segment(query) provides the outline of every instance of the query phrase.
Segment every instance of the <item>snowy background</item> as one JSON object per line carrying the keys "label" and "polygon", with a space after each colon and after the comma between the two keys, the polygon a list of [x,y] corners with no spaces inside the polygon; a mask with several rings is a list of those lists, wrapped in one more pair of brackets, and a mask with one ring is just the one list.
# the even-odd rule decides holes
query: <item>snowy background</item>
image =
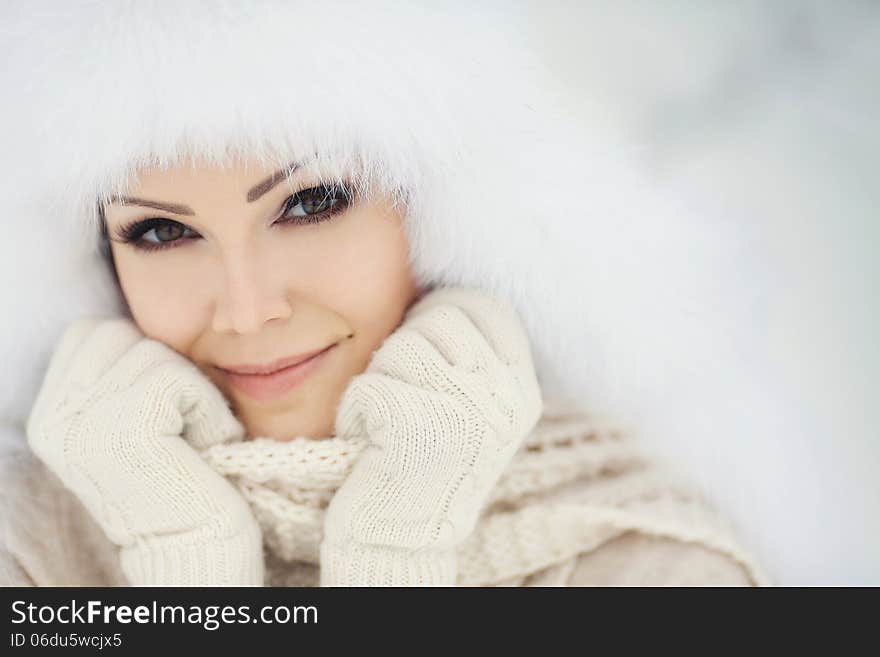
{"label": "snowy background", "polygon": [[803,410],[813,438],[803,441],[798,431],[780,435],[776,445],[742,444],[757,460],[749,503],[763,508],[755,514],[740,500],[727,499],[721,484],[716,497],[754,536],[781,584],[880,584],[880,268],[876,258],[880,239],[880,1],[704,2],[678,0],[664,2],[519,2],[512,5],[570,97],[572,108],[598,102],[612,109],[623,130],[636,137],[645,170],[696,209],[748,223],[755,234],[754,256],[766,266],[770,283],[766,340],[767,370],[793,405]]}

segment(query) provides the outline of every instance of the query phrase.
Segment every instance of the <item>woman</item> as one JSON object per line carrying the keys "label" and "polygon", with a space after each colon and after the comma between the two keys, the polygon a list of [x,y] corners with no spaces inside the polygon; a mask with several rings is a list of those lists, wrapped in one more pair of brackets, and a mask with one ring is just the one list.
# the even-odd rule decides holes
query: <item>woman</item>
{"label": "woman", "polygon": [[[609,276],[607,255],[571,249],[578,200],[614,225],[605,243],[627,259],[672,227],[639,223],[636,209],[658,211],[606,134],[581,134],[582,126],[557,112],[514,31],[486,32],[484,16],[419,7],[339,5],[250,3],[166,8],[79,7],[18,15],[10,32],[22,77],[38,63],[88,62],[65,70],[63,101],[51,79],[23,84],[17,107],[23,125],[48,126],[54,170],[37,147],[24,203],[44,201],[68,239],[62,257],[104,257],[115,285],[116,313],[77,307],[57,336],[24,429],[28,448],[5,460],[4,582],[20,584],[425,585],[764,584],[770,580],[700,493],[643,455],[600,411],[676,372],[636,358],[626,295],[638,290],[639,310],[652,315],[682,288],[653,297],[673,280],[691,280],[695,270],[664,272],[663,284]],[[697,351],[712,343],[674,312],[662,327]],[[295,30],[337,17],[332,32]],[[639,194],[627,212],[606,213],[629,194]],[[49,54],[32,51],[36,25]],[[708,250],[687,259],[693,267],[705,266]],[[583,160],[587,143],[602,161]]]}

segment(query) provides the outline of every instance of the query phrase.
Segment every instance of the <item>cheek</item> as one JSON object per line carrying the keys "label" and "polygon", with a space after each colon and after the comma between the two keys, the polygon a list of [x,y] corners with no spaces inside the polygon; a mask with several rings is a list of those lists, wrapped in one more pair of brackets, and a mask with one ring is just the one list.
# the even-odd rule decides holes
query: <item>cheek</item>
{"label": "cheek", "polygon": [[[181,259],[166,258],[160,267],[143,259],[129,254],[116,255],[116,267],[121,288],[134,320],[146,336],[163,342],[184,355],[189,355],[190,346],[197,340],[204,324],[204,305],[205,295],[198,292],[200,284],[197,273]],[[187,285],[181,285],[181,281],[188,281]]]}
{"label": "cheek", "polygon": [[399,219],[388,213],[371,208],[355,216],[347,217],[352,220],[340,224],[336,231],[328,231],[328,250],[334,254],[323,262],[327,265],[322,268],[321,284],[327,286],[322,295],[331,307],[335,306],[355,325],[355,329],[385,336],[396,327],[413,298],[416,290],[408,260],[407,240]]}

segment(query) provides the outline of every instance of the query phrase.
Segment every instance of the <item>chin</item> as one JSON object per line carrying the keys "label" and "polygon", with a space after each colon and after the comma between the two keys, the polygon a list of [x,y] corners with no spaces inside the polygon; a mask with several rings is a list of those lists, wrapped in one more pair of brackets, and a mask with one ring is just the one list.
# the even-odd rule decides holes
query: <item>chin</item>
{"label": "chin", "polygon": [[265,408],[257,409],[243,409],[238,415],[246,429],[248,438],[264,437],[282,441],[287,441],[299,437],[303,437],[311,439],[320,439],[332,436],[333,432],[333,417],[326,418],[324,413],[314,413],[307,405],[305,409],[298,408],[268,412]]}

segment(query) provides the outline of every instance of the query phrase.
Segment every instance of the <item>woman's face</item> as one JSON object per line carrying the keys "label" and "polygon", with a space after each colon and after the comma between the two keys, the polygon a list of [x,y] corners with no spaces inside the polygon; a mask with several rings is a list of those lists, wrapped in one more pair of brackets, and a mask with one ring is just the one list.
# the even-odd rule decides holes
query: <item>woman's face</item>
{"label": "woman's face", "polygon": [[[372,354],[401,321],[407,309],[421,293],[411,276],[401,213],[384,198],[370,200],[351,198],[343,189],[319,188],[315,175],[300,167],[289,177],[250,163],[225,169],[206,167],[145,170],[122,200],[106,205],[104,212],[118,279],[134,319],[145,335],[165,343],[195,363],[226,396],[250,436],[264,436],[284,440],[299,436],[318,438],[332,435],[337,402],[351,378],[365,370]],[[263,365],[333,346],[315,361],[269,376],[229,374],[244,365]],[[291,386],[297,372],[308,375]]]}

